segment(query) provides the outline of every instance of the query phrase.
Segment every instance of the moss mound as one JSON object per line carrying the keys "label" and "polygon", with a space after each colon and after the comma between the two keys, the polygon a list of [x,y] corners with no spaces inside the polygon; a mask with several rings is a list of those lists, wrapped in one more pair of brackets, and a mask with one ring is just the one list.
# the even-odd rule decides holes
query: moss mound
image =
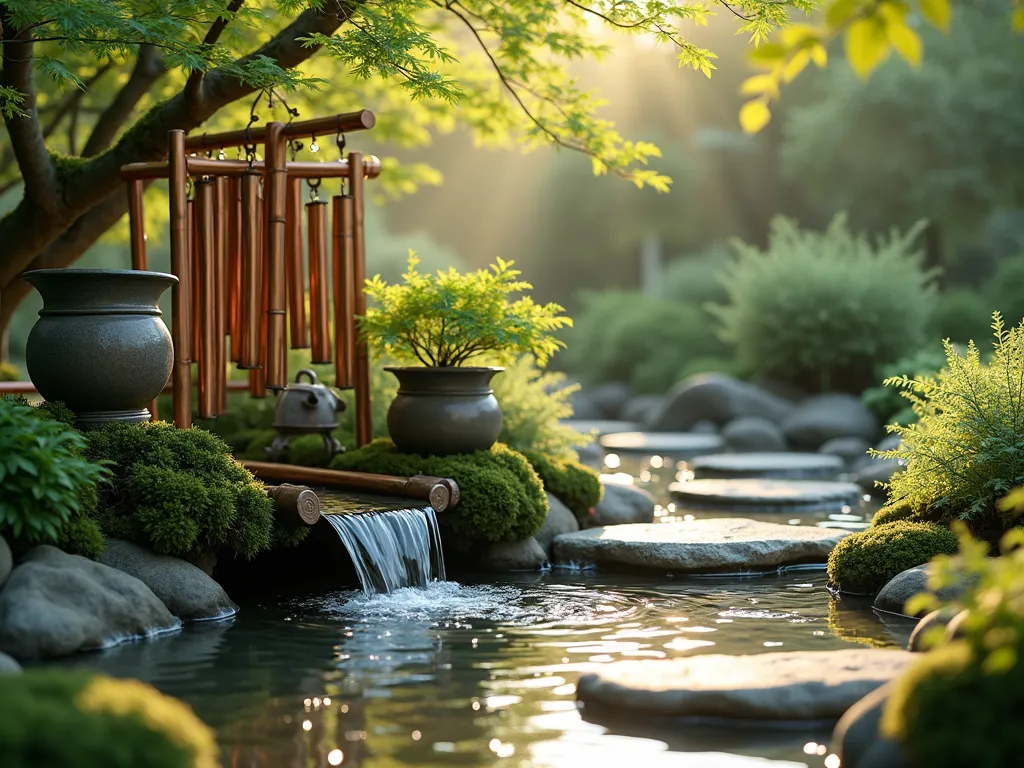
{"label": "moss mound", "polygon": [[[329,466],[331,459],[326,450],[323,439],[320,435],[311,434],[292,437],[278,460],[279,462],[301,466],[325,468]],[[245,460],[262,461],[270,461],[264,449],[270,447],[278,434],[272,430],[265,430],[255,434],[241,453],[240,457]]]}
{"label": "moss mound", "polygon": [[574,460],[557,458],[531,451],[522,452],[541,480],[545,490],[557,498],[571,510],[578,519],[583,520],[587,518],[589,511],[599,503],[603,494],[603,489],[596,472]]}
{"label": "moss mound", "polygon": [[108,677],[54,670],[32,670],[20,675],[4,678],[0,707],[0,760],[5,768],[41,768],[45,766],[72,766],[84,768],[217,768],[218,751],[213,734],[195,715],[189,707],[136,680],[116,680]]}
{"label": "moss mound", "polygon": [[876,512],[870,523],[871,527],[876,527],[890,523],[903,520],[914,520],[917,516],[915,511],[910,503],[906,501],[901,501],[884,506]]}
{"label": "moss mound", "polygon": [[958,537],[947,529],[933,524],[912,522],[903,520],[872,527],[842,539],[829,555],[828,574],[830,582],[842,591],[867,594],[875,594],[890,580],[899,573],[927,562],[938,554],[955,554],[958,550]]}
{"label": "moss mound", "polygon": [[379,439],[361,449],[338,455],[331,463],[331,468],[403,476],[421,474],[454,479],[460,486],[461,500],[458,506],[440,516],[440,523],[464,544],[517,541],[533,535],[543,526],[548,507],[542,482],[526,458],[498,443],[488,451],[445,457],[426,457],[398,452],[389,439]]}
{"label": "moss mound", "polygon": [[217,437],[199,428],[180,430],[162,421],[135,425],[110,425],[88,433],[87,459],[113,461],[114,481],[100,487],[97,520],[105,535],[137,542],[159,553],[190,558],[225,546],[247,559],[272,546],[273,508],[262,484],[231,457],[227,445]]}
{"label": "moss mound", "polygon": [[[886,735],[900,741],[914,766],[971,766],[975,768],[998,768],[1019,764],[1024,750],[1024,730],[1011,721],[1015,714],[1024,711],[1024,665],[1019,661],[1008,669],[986,670],[969,643],[959,641],[925,654],[898,678],[883,713],[881,728]],[[1024,658],[1024,648],[1018,641],[1016,651],[1018,660]]]}

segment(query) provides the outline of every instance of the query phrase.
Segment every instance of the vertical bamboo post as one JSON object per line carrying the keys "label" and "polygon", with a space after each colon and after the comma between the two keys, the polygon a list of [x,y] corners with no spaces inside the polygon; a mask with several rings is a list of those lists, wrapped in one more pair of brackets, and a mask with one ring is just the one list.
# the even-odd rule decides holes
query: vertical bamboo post
{"label": "vertical bamboo post", "polygon": [[[349,180],[353,209],[353,258],[354,324],[366,311],[366,300],[364,288],[366,278],[365,257],[364,206],[364,166],[362,153],[354,152],[348,154],[349,166]],[[369,443],[372,438],[372,424],[370,392],[369,357],[367,345],[358,332],[358,326],[354,325],[353,330],[355,341],[355,368],[354,372],[356,437],[357,446],[361,447]]]}
{"label": "vertical bamboo post", "polygon": [[266,386],[271,389],[283,389],[286,385],[285,357],[283,352],[286,347],[286,283],[284,254],[285,244],[285,203],[287,178],[284,125],[278,122],[267,124],[265,142],[265,162],[268,204],[268,219],[266,223],[268,234],[267,267],[268,284],[267,297],[267,329]]}
{"label": "vertical bamboo post", "polygon": [[240,178],[232,177],[228,181],[227,199],[228,203],[228,216],[227,293],[230,346],[230,362],[238,363],[241,346],[242,326],[242,267],[241,245],[242,239],[241,191]]}
{"label": "vertical bamboo post", "polygon": [[287,180],[286,221],[286,248],[285,252],[287,279],[288,303],[288,317],[290,336],[290,345],[293,350],[309,347],[305,306],[305,282],[303,266],[302,221],[303,210],[302,199],[302,180],[297,178]]}
{"label": "vertical bamboo post", "polygon": [[[144,271],[148,269],[144,212],[144,188],[142,179],[131,179],[127,183],[128,206],[131,258],[131,266],[133,270]],[[155,398],[148,406],[151,421],[159,420],[158,402]]]}
{"label": "vertical bamboo post", "polygon": [[227,178],[217,176],[214,181],[213,221],[214,235],[214,282],[215,328],[215,359],[216,377],[215,414],[219,415],[227,410],[227,393],[226,378],[227,374],[226,341],[228,330],[227,303],[227,250],[228,246],[227,195]]}
{"label": "vertical bamboo post", "polygon": [[331,351],[327,254],[327,202],[316,200],[306,204],[308,224],[309,253],[311,362],[315,364],[326,364],[331,362]]}
{"label": "vertical bamboo post", "polygon": [[351,388],[354,364],[354,343],[352,318],[354,313],[353,270],[353,246],[352,235],[353,215],[352,198],[346,194],[333,197],[332,226],[332,254],[335,342],[335,388]]}
{"label": "vertical bamboo post", "polygon": [[259,366],[259,328],[261,317],[261,299],[262,295],[260,253],[259,189],[260,177],[259,171],[248,171],[240,177],[241,207],[241,276],[242,290],[240,296],[240,336],[238,364],[240,368],[251,369]]}
{"label": "vertical bamboo post", "polygon": [[195,324],[201,344],[198,357],[198,416],[203,419],[215,418],[220,394],[217,385],[217,347],[216,244],[216,229],[214,223],[214,210],[216,198],[216,183],[214,179],[207,177],[195,182],[195,230],[196,294],[200,302]]}
{"label": "vertical bamboo post", "polygon": [[169,197],[171,256],[172,271],[179,279],[172,289],[172,334],[174,349],[174,360],[172,372],[173,409],[175,426],[183,429],[191,426],[191,382],[189,356],[190,329],[189,325],[190,291],[188,284],[187,218],[186,159],[184,147],[185,131],[175,129],[169,132]]}

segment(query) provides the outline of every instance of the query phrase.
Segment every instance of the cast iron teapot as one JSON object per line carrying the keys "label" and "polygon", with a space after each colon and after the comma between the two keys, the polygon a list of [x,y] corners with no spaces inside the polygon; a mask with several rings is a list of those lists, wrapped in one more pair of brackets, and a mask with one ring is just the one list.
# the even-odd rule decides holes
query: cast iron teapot
{"label": "cast iron teapot", "polygon": [[[339,425],[337,414],[345,409],[345,404],[328,386],[318,383],[316,375],[312,370],[302,369],[297,372],[294,383],[286,387],[279,396],[275,410],[275,419],[273,428],[279,433],[272,444],[264,450],[272,460],[277,460],[286,447],[290,436],[305,434],[322,434],[329,459],[344,449],[332,433]],[[302,376],[308,376],[309,383],[302,383]]]}

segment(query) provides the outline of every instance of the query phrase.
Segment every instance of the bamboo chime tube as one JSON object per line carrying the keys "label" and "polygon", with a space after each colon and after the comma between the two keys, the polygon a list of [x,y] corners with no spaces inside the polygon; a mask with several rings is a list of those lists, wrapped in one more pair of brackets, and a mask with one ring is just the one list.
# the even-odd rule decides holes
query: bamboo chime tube
{"label": "bamboo chime tube", "polygon": [[195,293],[198,297],[198,308],[195,325],[200,343],[198,358],[198,413],[200,418],[207,419],[216,417],[219,392],[216,383],[217,373],[216,330],[216,235],[214,223],[214,209],[216,194],[215,180],[207,178],[196,182],[195,187],[196,193],[194,206],[195,230],[194,250],[197,276]]}
{"label": "bamboo chime tube", "polygon": [[240,336],[238,362],[239,368],[250,369],[259,366],[259,328],[261,312],[261,288],[259,194],[260,175],[255,171],[242,176],[240,180],[241,208],[241,220],[240,275],[242,289],[240,295]]}
{"label": "bamboo chime tube", "polygon": [[227,366],[226,337],[228,332],[227,273],[228,232],[227,209],[227,179],[223,177],[215,177],[214,212],[214,245],[215,331],[216,403],[216,414],[219,415],[227,410],[227,397],[226,378]]}
{"label": "bamboo chime tube", "polygon": [[303,209],[302,199],[302,179],[290,178],[287,185],[286,216],[286,248],[285,252],[288,301],[288,315],[290,335],[290,345],[292,349],[300,349],[309,347],[306,319],[305,300],[305,281],[303,265],[302,222]]}
{"label": "bamboo chime tube", "polygon": [[354,310],[352,320],[355,345],[355,367],[354,371],[356,438],[357,446],[361,447],[368,444],[372,438],[372,422],[370,408],[370,391],[369,358],[367,344],[358,336],[357,317],[366,313],[366,302],[364,289],[365,279],[365,244],[364,221],[364,170],[362,153],[354,152],[348,155],[350,173],[349,180],[353,209],[353,274]]}
{"label": "bamboo chime tube", "polygon": [[230,338],[230,362],[238,363],[239,358],[241,330],[241,293],[242,289],[241,270],[241,229],[242,225],[241,208],[241,191],[239,178],[229,178],[227,196],[228,242],[227,266],[228,298],[228,334]]}
{"label": "bamboo chime tube", "polygon": [[174,422],[176,427],[184,429],[191,425],[191,383],[189,359],[190,330],[189,325],[190,293],[188,285],[189,265],[187,243],[188,238],[186,170],[186,158],[184,150],[184,131],[175,129],[169,132],[169,194],[171,265],[172,273],[178,277],[178,281],[172,288],[172,334],[174,349],[174,359],[172,373],[172,387]]}
{"label": "bamboo chime tube", "polygon": [[352,230],[353,219],[352,198],[346,194],[333,197],[332,225],[333,279],[335,342],[335,388],[351,389],[354,363],[353,309],[354,305],[353,282],[353,253]]}
{"label": "bamboo chime tube", "polygon": [[329,313],[329,290],[327,269],[327,202],[316,200],[306,204],[308,225],[310,296],[311,363],[316,364],[326,364],[331,362],[330,318]]}

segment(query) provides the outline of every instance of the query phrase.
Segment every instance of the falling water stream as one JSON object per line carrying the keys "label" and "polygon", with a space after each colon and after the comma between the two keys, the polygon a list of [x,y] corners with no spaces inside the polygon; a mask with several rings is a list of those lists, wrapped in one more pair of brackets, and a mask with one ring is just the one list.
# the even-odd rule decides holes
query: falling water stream
{"label": "falling water stream", "polygon": [[363,513],[325,514],[325,518],[338,534],[353,562],[363,590],[366,594],[389,593],[404,587],[425,587],[433,581],[446,581],[444,561],[437,519],[434,511],[430,506],[420,509],[387,510]]}

